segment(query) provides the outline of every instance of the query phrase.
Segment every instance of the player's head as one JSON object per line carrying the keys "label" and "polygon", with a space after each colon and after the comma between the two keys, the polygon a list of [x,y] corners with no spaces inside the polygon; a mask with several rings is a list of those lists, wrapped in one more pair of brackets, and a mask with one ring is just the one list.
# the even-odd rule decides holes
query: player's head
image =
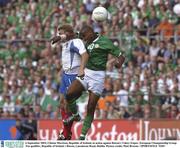
{"label": "player's head", "polygon": [[87,25],[86,25],[82,27],[79,33],[79,37],[86,43],[88,44],[92,42],[97,36],[98,35],[94,32],[93,28]]}
{"label": "player's head", "polygon": [[65,24],[63,25],[58,27],[58,35],[65,35],[66,36],[66,40],[69,40],[74,38],[75,36],[75,32],[74,34],[73,27],[71,25]]}

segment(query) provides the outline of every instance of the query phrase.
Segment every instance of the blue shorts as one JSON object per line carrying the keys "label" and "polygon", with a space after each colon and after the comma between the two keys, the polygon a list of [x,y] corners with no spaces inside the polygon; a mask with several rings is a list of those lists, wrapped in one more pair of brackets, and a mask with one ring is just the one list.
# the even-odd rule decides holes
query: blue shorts
{"label": "blue shorts", "polygon": [[67,74],[63,72],[61,79],[61,85],[59,90],[61,94],[63,94],[65,96],[67,91],[69,87],[76,78],[77,74]]}

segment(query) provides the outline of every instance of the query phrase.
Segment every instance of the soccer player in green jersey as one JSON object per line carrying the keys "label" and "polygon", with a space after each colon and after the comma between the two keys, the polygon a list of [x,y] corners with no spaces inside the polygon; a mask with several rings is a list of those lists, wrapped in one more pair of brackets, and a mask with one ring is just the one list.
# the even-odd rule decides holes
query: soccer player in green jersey
{"label": "soccer player in green jersey", "polygon": [[68,118],[65,122],[67,122],[67,124],[72,121],[79,120],[79,116],[76,105],[76,99],[81,95],[83,91],[88,90],[89,94],[89,98],[87,108],[87,114],[83,123],[83,125],[81,133],[79,140],[84,140],[88,131],[90,128],[94,118],[94,114],[97,103],[103,91],[104,87],[105,74],[107,59],[108,61],[108,54],[111,54],[116,57],[115,64],[116,68],[121,68],[122,65],[125,59],[120,49],[112,43],[112,41],[105,36],[96,34],[90,26],[84,26],[80,31],[79,35],[82,40],[84,41],[87,51],[89,55],[89,59],[84,61],[87,61],[85,70],[84,71],[84,76],[78,77],[77,78],[70,86],[68,90],[66,95],[67,101],[69,108],[72,113],[72,116]]}

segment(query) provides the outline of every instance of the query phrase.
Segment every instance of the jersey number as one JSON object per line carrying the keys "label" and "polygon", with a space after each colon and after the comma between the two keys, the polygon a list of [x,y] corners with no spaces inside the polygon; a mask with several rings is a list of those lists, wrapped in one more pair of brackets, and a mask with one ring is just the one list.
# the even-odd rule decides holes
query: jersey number
{"label": "jersey number", "polygon": [[91,52],[95,45],[94,43],[93,43],[89,45],[88,48],[89,52]]}

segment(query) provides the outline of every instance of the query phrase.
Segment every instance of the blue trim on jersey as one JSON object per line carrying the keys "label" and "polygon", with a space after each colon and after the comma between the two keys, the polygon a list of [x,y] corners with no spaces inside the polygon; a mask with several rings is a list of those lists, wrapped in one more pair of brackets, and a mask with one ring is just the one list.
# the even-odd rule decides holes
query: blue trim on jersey
{"label": "blue trim on jersey", "polygon": [[67,91],[69,87],[76,78],[77,74],[67,74],[63,72],[61,79],[61,85],[59,91],[61,93],[65,96]]}
{"label": "blue trim on jersey", "polygon": [[74,58],[75,52],[71,52],[70,50],[70,60],[71,66],[69,67],[72,67],[73,60]]}
{"label": "blue trim on jersey", "polygon": [[75,52],[75,53],[79,54],[79,49],[75,46],[73,40],[70,45],[70,50],[71,52]]}
{"label": "blue trim on jersey", "polygon": [[71,62],[71,68],[72,66],[72,65],[75,53],[79,54],[79,50],[75,45],[74,47],[74,42],[72,41],[70,45],[70,56],[71,60],[70,58]]}

